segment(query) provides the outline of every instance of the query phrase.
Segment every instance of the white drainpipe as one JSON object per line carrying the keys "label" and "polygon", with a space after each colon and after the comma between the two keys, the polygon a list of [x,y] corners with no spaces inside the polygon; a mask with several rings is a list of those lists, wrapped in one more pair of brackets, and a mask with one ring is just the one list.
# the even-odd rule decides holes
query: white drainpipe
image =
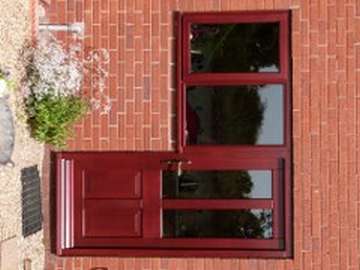
{"label": "white drainpipe", "polygon": [[65,24],[40,24],[39,27],[39,31],[48,31],[63,32],[61,31],[67,32],[71,32],[81,35],[79,36],[83,36],[84,30],[84,23],[78,22],[79,23]]}

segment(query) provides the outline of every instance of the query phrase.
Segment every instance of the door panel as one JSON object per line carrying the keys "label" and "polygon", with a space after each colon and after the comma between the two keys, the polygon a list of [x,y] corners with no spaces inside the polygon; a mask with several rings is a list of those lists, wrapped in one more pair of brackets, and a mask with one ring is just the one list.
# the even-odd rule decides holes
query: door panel
{"label": "door panel", "polygon": [[139,201],[111,200],[87,200],[84,202],[83,221],[83,237],[141,237],[141,225],[142,213]]}
{"label": "door panel", "polygon": [[142,178],[141,171],[137,170],[119,169],[105,170],[100,168],[98,169],[93,169],[89,168],[83,170],[83,176],[84,198],[116,198],[120,199],[133,198],[140,198],[141,194]]}

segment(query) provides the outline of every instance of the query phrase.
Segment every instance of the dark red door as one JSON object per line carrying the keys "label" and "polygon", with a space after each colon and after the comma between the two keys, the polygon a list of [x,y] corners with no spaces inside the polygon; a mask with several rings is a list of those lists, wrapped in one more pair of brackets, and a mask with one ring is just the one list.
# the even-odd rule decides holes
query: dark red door
{"label": "dark red door", "polygon": [[282,179],[283,169],[283,160],[269,156],[257,161],[242,155],[236,154],[229,155],[218,150],[217,154],[207,154],[186,152],[181,154],[169,153],[65,153],[58,155],[59,180],[58,209],[62,212],[58,219],[59,232],[58,250],[59,254],[98,254],[102,252],[124,255],[128,254],[137,255],[208,255],[214,252],[224,256],[246,255],[260,249],[275,252],[284,248],[283,211]]}

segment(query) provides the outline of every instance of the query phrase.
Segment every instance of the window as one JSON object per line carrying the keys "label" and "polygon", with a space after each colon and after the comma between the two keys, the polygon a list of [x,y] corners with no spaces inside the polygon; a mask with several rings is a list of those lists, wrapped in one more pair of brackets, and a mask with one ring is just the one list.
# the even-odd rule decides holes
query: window
{"label": "window", "polygon": [[[187,154],[207,156],[214,169],[202,170],[185,170],[179,178],[168,172],[163,175],[163,194],[166,205],[163,214],[163,227],[164,237],[172,239],[192,238],[199,242],[203,239],[210,246],[212,244],[228,248],[228,240],[232,240],[232,246],[245,252],[252,250],[252,256],[289,256],[291,252],[291,127],[291,96],[289,62],[289,13],[281,12],[198,13],[186,14],[182,17],[178,56],[178,70],[179,108],[183,109],[179,117],[179,138],[178,152]],[[229,164],[220,157],[233,159],[238,165],[223,169],[219,163]],[[213,243],[209,239],[216,239]]]}

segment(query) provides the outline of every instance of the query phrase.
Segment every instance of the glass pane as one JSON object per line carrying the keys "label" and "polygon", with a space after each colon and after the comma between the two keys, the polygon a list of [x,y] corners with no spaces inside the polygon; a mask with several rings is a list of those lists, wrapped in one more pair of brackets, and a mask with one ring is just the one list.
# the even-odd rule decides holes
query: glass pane
{"label": "glass pane", "polygon": [[190,37],[191,43],[191,72],[279,72],[279,23],[242,23],[240,24],[192,24]]}
{"label": "glass pane", "polygon": [[210,144],[233,145],[268,145],[283,144],[284,140],[284,116],[283,93],[283,86],[278,84],[269,84],[267,85],[222,86],[210,87],[204,86],[188,87],[186,92],[187,98],[186,112],[187,134],[187,144]]}
{"label": "glass pane", "polygon": [[165,210],[163,213],[163,235],[167,238],[191,237],[202,238],[244,238],[267,239],[272,237],[272,211],[269,209],[252,209],[250,210],[228,210],[224,211],[204,210]]}
{"label": "glass pane", "polygon": [[163,171],[163,198],[204,199],[243,199],[248,198],[255,199],[259,198],[268,199],[272,198],[272,175],[270,170],[241,170],[237,171],[183,171],[182,175],[178,176],[176,172],[168,171]]}

